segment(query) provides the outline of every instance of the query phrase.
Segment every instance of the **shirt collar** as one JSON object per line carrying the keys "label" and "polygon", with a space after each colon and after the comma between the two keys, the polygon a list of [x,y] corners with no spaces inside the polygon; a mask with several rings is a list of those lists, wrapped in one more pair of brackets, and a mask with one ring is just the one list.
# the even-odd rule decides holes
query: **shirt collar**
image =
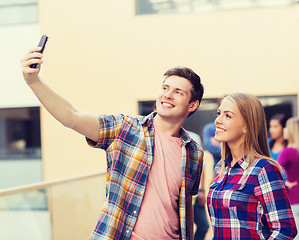
{"label": "shirt collar", "polygon": [[157,113],[158,112],[153,112],[149,114],[150,115],[145,116],[144,115],[140,121],[141,125],[147,125],[149,126],[153,124],[153,120]]}
{"label": "shirt collar", "polygon": [[[247,157],[243,158],[242,158],[236,162],[241,166],[239,167],[241,167],[245,170],[246,170],[249,164],[248,159]],[[232,160],[232,158],[231,154],[224,160],[226,161],[224,161],[227,166],[230,166],[230,164]]]}
{"label": "shirt collar", "polygon": [[180,133],[180,135],[185,145],[186,144],[188,143],[191,142],[192,139],[189,135],[184,128],[181,128]]}

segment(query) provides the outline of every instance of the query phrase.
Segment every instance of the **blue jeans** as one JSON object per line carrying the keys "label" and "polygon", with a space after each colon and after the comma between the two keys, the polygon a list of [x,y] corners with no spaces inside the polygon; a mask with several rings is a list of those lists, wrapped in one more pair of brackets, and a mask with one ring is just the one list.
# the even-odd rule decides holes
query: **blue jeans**
{"label": "blue jeans", "polygon": [[197,226],[197,228],[194,236],[194,240],[204,240],[206,234],[209,228],[209,223],[206,214],[205,207],[199,205],[197,199],[194,205],[194,222]]}

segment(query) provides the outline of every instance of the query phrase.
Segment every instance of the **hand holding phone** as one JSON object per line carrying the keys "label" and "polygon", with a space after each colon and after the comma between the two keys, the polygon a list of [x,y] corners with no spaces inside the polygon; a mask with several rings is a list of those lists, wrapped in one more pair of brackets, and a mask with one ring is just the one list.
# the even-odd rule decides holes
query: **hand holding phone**
{"label": "hand holding phone", "polygon": [[[41,50],[37,52],[43,53],[44,49],[48,39],[48,36],[46,35],[42,35],[42,36],[38,45],[38,47],[41,47]],[[38,66],[38,65],[36,62],[35,64],[31,64],[30,67],[31,68],[37,68]]]}

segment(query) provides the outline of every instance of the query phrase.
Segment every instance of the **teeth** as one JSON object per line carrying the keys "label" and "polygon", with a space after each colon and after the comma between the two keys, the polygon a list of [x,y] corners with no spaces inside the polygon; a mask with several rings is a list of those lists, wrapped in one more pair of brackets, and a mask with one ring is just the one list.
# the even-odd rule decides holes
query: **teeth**
{"label": "teeth", "polygon": [[224,132],[225,130],[217,128],[217,131],[220,132]]}
{"label": "teeth", "polygon": [[163,102],[162,104],[167,107],[173,107],[173,105],[168,103]]}

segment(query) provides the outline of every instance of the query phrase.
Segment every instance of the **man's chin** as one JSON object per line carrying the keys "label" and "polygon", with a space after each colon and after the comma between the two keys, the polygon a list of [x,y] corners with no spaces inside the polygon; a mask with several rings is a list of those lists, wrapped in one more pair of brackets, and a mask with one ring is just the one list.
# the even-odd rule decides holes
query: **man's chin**
{"label": "man's chin", "polygon": [[169,117],[170,115],[171,114],[163,113],[164,112],[160,113],[162,112],[157,112],[157,116],[158,115],[161,117]]}
{"label": "man's chin", "polygon": [[172,114],[159,111],[158,110],[157,114],[159,117],[164,118],[171,118],[173,115]]}

